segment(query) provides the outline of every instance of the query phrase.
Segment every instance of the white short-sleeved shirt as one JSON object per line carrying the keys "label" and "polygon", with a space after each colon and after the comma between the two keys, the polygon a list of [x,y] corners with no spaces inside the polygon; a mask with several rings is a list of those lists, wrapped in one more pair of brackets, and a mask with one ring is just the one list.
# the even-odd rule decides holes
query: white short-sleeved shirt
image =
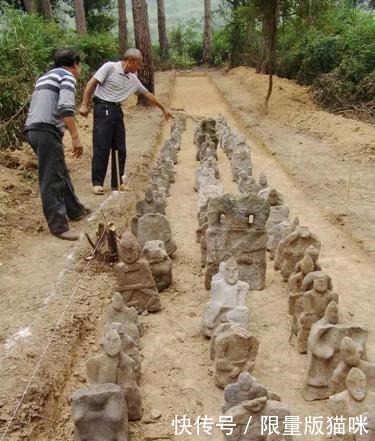
{"label": "white short-sleeved shirt", "polygon": [[127,99],[132,93],[142,93],[147,92],[147,88],[143,85],[135,74],[131,73],[124,73],[121,61],[116,62],[108,62],[101,66],[93,76],[100,84],[97,85],[94,95],[103,100],[111,102],[121,102]]}

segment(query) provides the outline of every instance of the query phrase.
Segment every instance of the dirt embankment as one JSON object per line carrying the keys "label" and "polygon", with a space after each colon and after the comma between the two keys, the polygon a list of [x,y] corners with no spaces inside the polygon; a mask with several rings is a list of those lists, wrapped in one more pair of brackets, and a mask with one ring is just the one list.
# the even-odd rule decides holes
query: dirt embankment
{"label": "dirt embankment", "polygon": [[317,203],[327,211],[326,215],[331,222],[342,227],[349,233],[371,254],[375,254],[375,180],[374,176],[375,158],[375,126],[320,110],[312,101],[307,88],[301,87],[293,81],[275,77],[273,93],[270,100],[268,114],[264,113],[264,99],[268,85],[268,76],[256,74],[251,68],[239,67],[226,73],[214,71],[210,75],[216,85],[231,105],[242,126],[277,158],[279,162]]}

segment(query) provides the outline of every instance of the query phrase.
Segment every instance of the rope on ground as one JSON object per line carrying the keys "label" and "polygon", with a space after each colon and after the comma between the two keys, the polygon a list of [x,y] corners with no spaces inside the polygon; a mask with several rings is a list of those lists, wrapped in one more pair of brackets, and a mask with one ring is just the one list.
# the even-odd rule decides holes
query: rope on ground
{"label": "rope on ground", "polygon": [[[70,306],[81,283],[89,268],[97,249],[105,235],[105,230],[104,230],[95,247],[92,251],[87,263],[84,268],[78,280],[69,297],[64,309],[57,322],[42,354],[39,359],[21,396],[9,421],[8,422],[2,435],[0,441],[4,441],[5,437],[9,431],[12,424],[15,419],[18,412],[34,379],[40,368],[49,350],[56,333],[60,326],[64,317]],[[144,154],[151,144],[157,127],[160,126],[160,122],[156,122],[154,125],[150,136],[142,151],[140,156],[134,168],[136,171],[144,157]],[[112,214],[115,215],[119,213],[121,209],[120,203]],[[136,175],[135,171],[129,178],[128,186],[132,181]]]}

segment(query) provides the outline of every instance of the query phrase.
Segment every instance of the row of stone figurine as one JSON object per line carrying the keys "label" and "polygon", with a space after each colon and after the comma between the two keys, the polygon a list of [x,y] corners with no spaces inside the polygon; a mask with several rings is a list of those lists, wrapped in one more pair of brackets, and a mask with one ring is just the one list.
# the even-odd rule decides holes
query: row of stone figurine
{"label": "row of stone figurine", "polygon": [[[224,437],[229,440],[267,440],[261,433],[261,417],[271,415],[280,418],[280,425],[290,412],[287,405],[281,402],[275,394],[271,394],[250,375],[254,367],[259,345],[258,339],[249,332],[250,313],[247,304],[250,286],[246,281],[240,280],[240,268],[234,256],[220,262],[217,273],[213,275],[210,283],[205,285],[210,288],[210,300],[205,309],[201,324],[201,335],[211,339],[210,357],[214,362],[214,372],[215,384],[224,390],[225,401],[222,411],[226,417],[230,417],[235,425],[233,433]],[[215,120],[205,119],[198,127],[195,134],[195,143],[198,150],[197,159],[201,159],[196,175],[195,188],[199,192],[198,205],[198,218],[197,241],[201,247],[202,267],[207,265],[207,247],[216,242],[216,245],[227,247],[221,251],[228,253],[228,246],[233,238],[240,240],[238,225],[230,222],[241,211],[231,212],[240,199],[224,194],[223,187],[220,183],[220,176],[217,164],[217,157],[212,154],[215,150],[211,147],[209,157],[201,154],[207,150],[204,145],[211,138],[211,144],[217,148],[215,143],[216,125]],[[230,151],[232,172],[237,170],[236,161],[245,153],[248,160],[250,151],[241,137]],[[213,222],[207,236],[208,224],[208,214],[213,216],[215,208],[227,205],[225,213],[220,213],[221,230]],[[226,241],[217,243],[221,232],[229,236]],[[242,208],[255,201],[241,200]],[[246,227],[241,229],[243,236],[251,234]],[[248,271],[242,272],[252,277]],[[210,274],[206,272],[206,281]],[[218,255],[216,247],[217,259],[223,254]],[[235,172],[232,179],[236,180]],[[199,140],[204,140],[202,146]],[[251,167],[246,171],[251,173]],[[214,222],[218,216],[216,212]],[[210,250],[209,257],[213,254]],[[265,257],[265,247],[263,251]]]}
{"label": "row of stone figurine", "polygon": [[[271,259],[276,253],[275,268],[281,271],[284,280],[289,280],[289,306],[293,321],[293,329],[297,334],[297,347],[301,353],[308,351],[308,366],[303,391],[303,395],[306,400],[322,399],[327,398],[333,393],[340,393],[330,398],[332,410],[335,414],[346,409],[345,416],[357,416],[360,411],[367,410],[374,406],[372,392],[366,392],[365,380],[371,390],[375,377],[375,365],[365,361],[367,333],[361,326],[338,324],[337,295],[332,293],[330,277],[323,272],[317,262],[320,250],[320,241],[309,229],[298,225],[298,219],[291,223],[288,218],[289,210],[283,204],[283,198],[276,190],[267,188],[263,194],[256,194],[261,198],[266,196],[271,211],[266,224],[268,236],[267,248],[271,250]],[[202,325],[202,331],[206,336],[215,335],[216,320],[226,323],[232,327],[246,323],[248,312],[244,305],[238,304],[234,307],[230,299],[235,299],[234,294],[221,303],[224,291],[213,282],[210,302],[205,313]],[[218,385],[222,384],[219,365],[227,367],[233,362],[227,359],[216,363],[215,379]],[[257,349],[257,343],[250,344],[251,338],[244,345],[243,350],[256,355],[256,350],[251,352],[250,346]],[[231,335],[229,347],[234,348],[240,339]],[[351,371],[349,367],[357,367],[362,366],[362,375],[357,371]],[[359,395],[361,399],[355,398],[355,385],[362,391]],[[235,267],[234,262],[228,261],[224,265]],[[225,329],[222,322],[217,329]],[[224,140],[227,144],[224,148],[228,150],[229,143]],[[229,152],[233,156],[233,145]],[[248,360],[252,366],[255,360]],[[271,236],[276,231],[276,237]]]}
{"label": "row of stone figurine", "polygon": [[75,441],[91,440],[96,441],[111,440],[128,441],[128,421],[141,420],[143,412],[139,383],[141,376],[140,338],[144,331],[137,314],[144,312],[156,312],[161,308],[159,292],[169,286],[172,281],[172,268],[170,256],[175,252],[176,248],[172,238],[168,220],[165,215],[166,198],[169,192],[169,185],[173,180],[173,159],[180,146],[181,132],[186,126],[186,120],[182,117],[173,119],[171,138],[164,144],[153,172],[151,186],[146,190],[145,199],[136,204],[136,215],[132,221],[132,231],[123,234],[118,244],[119,263],[115,267],[118,290],[113,296],[107,311],[100,354],[89,359],[87,366],[87,378],[89,386],[74,393],[72,399]]}

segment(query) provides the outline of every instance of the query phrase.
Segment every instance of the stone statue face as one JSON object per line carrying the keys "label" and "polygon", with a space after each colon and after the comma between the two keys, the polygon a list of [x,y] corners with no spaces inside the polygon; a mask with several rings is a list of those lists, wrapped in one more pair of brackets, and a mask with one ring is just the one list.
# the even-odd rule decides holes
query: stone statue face
{"label": "stone statue face", "polygon": [[314,280],[313,287],[316,292],[322,293],[326,292],[328,288],[328,284],[326,279],[324,278],[319,278]]}
{"label": "stone statue face", "polygon": [[151,203],[153,200],[153,195],[152,190],[151,188],[147,188],[146,192],[145,193],[145,201],[149,203]]}
{"label": "stone statue face", "polygon": [[277,191],[273,189],[269,194],[268,199],[269,204],[272,206],[276,205],[278,202],[278,195]]}
{"label": "stone statue face", "polygon": [[132,246],[127,249],[125,254],[124,255],[124,262],[129,264],[134,263],[137,261],[140,255],[140,253],[138,247],[134,246]]}
{"label": "stone statue face", "polygon": [[347,377],[346,382],[347,389],[350,395],[354,400],[359,401],[363,401],[366,396],[366,378],[364,373],[360,370],[356,368],[352,368]]}
{"label": "stone statue face", "polygon": [[121,294],[119,293],[115,293],[112,298],[112,304],[115,310],[121,310],[123,306],[123,299]]}
{"label": "stone statue face", "polygon": [[114,330],[112,329],[105,334],[103,341],[103,348],[105,353],[110,356],[113,357],[117,356],[120,353],[122,344],[121,341],[119,334]]}
{"label": "stone statue face", "polygon": [[267,176],[265,174],[261,174],[259,178],[259,184],[261,184],[263,186],[267,185]]}
{"label": "stone statue face", "polygon": [[354,367],[358,365],[360,361],[360,352],[356,345],[350,337],[344,337],[341,343],[341,356],[344,362],[349,366]]}
{"label": "stone statue face", "polygon": [[246,391],[250,389],[253,383],[253,379],[249,373],[247,372],[242,372],[239,376],[238,383],[239,381],[239,386],[241,389],[242,390]]}
{"label": "stone statue face", "polygon": [[224,266],[223,269],[223,274],[226,282],[230,285],[234,285],[238,282],[239,278],[239,271],[238,267],[236,263],[230,259]]}

